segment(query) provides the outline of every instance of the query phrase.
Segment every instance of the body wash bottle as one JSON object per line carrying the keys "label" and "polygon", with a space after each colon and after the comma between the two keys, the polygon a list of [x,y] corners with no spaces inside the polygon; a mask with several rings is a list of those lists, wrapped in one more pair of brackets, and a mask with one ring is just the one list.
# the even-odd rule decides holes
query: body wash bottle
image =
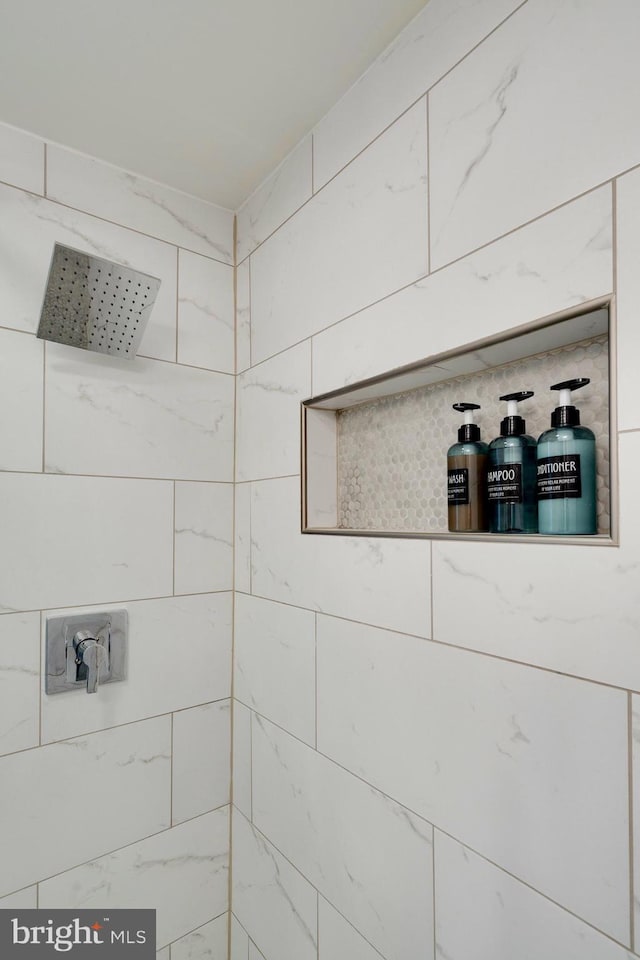
{"label": "body wash bottle", "polygon": [[536,533],[538,528],[536,490],[536,440],[525,433],[526,423],[518,414],[518,403],[533,396],[533,391],[523,391],[501,396],[500,400],[508,401],[507,416],[501,421],[500,436],[491,442],[489,449],[489,463],[487,489],[490,529],[494,533]]}
{"label": "body wash bottle", "polygon": [[537,463],[538,514],[540,534],[593,535],[597,530],[596,505],[596,478],[595,435],[590,429],[580,426],[580,414],[577,408],[571,404],[571,391],[581,388],[590,382],[589,378],[579,378],[558,383],[549,389],[560,391],[559,404],[551,414],[551,428],[541,435],[538,442]]}
{"label": "body wash bottle", "polygon": [[481,408],[477,403],[457,403],[452,406],[454,410],[464,413],[464,422],[458,430],[458,442],[450,447],[447,454],[448,494],[448,530],[453,531],[480,532],[488,530],[486,511],[486,478],[488,455],[488,445],[481,441],[480,427],[473,422],[473,411]]}

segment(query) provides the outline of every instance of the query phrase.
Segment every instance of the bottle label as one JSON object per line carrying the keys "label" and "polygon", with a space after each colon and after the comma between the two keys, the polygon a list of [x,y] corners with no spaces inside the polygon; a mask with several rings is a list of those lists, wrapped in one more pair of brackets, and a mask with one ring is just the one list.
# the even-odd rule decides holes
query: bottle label
{"label": "bottle label", "polygon": [[490,468],[487,477],[487,494],[489,502],[518,503],[523,503],[522,488],[522,466],[519,462],[512,464],[505,464]]}
{"label": "bottle label", "polygon": [[468,468],[458,468],[456,469],[448,469],[448,505],[469,504],[469,473]]}
{"label": "bottle label", "polygon": [[542,458],[537,462],[537,484],[538,500],[545,500],[571,498],[578,498],[582,497],[581,481],[580,454],[566,454]]}

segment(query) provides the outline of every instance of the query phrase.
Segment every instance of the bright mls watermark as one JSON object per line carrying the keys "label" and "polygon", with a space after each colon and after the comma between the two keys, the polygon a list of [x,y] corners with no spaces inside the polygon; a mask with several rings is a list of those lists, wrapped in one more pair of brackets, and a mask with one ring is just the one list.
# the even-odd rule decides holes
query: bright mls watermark
{"label": "bright mls watermark", "polygon": [[0,913],[0,959],[5,960],[44,960],[48,957],[68,956],[73,960],[147,960],[155,960],[156,950],[155,910],[148,909],[90,910],[2,909]]}

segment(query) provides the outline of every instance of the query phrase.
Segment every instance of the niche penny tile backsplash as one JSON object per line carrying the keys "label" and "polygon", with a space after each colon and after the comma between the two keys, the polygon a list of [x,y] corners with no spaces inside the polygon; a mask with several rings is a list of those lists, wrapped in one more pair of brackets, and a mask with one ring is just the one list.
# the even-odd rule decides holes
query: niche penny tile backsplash
{"label": "niche penny tile backsplash", "polygon": [[549,390],[550,385],[577,376],[589,377],[592,381],[572,400],[581,412],[581,422],[596,434],[597,468],[598,533],[610,532],[609,477],[609,402],[608,337],[601,336],[506,365],[349,408],[338,412],[338,526],[344,529],[447,533],[446,450],[457,441],[457,432],[464,415],[451,409],[454,402],[478,402],[482,408],[476,412],[483,440],[488,443],[499,434],[500,421],[506,414],[506,402],[497,400],[499,396],[520,389],[534,390],[534,397],[522,403],[519,413],[526,421],[528,433],[536,438],[550,426],[550,414],[558,402],[558,394]]}

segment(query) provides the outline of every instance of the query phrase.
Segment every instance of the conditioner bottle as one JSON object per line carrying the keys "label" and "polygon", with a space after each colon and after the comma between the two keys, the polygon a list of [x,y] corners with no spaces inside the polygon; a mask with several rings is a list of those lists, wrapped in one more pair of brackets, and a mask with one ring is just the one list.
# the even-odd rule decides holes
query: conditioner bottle
{"label": "conditioner bottle", "polygon": [[449,448],[447,455],[448,489],[448,527],[450,531],[482,532],[488,530],[486,511],[486,480],[488,445],[481,441],[480,427],[473,422],[474,411],[481,408],[477,403],[455,403],[453,409],[464,414],[464,422],[458,430],[458,442]]}
{"label": "conditioner bottle", "polygon": [[500,436],[491,442],[489,449],[489,465],[487,481],[487,490],[490,530],[494,533],[537,533],[536,470],[536,440],[525,433],[526,427],[525,419],[518,415],[518,403],[533,396],[533,391],[522,391],[501,396],[500,400],[507,401],[507,416],[501,421]]}
{"label": "conditioner bottle", "polygon": [[589,378],[578,378],[553,385],[550,389],[559,391],[559,404],[551,414],[551,428],[539,437],[537,452],[537,481],[539,532],[545,534],[574,535],[596,534],[596,473],[595,436],[591,430],[580,425],[580,414],[578,409],[571,404],[571,392],[583,387],[590,382]]}

